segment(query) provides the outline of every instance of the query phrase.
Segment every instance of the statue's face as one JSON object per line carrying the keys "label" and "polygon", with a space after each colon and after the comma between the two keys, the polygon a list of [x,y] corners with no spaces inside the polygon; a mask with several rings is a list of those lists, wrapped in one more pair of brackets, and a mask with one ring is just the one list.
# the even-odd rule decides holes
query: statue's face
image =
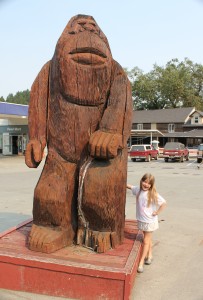
{"label": "statue's face", "polygon": [[[108,61],[111,55],[111,54],[104,40],[99,36],[100,30],[98,26],[95,21],[91,18],[86,19],[84,18],[80,18],[71,22],[71,27],[69,30],[69,34],[71,35],[71,39],[69,42],[70,50],[69,55],[70,53],[70,59],[79,64],[93,66],[91,67],[105,65]],[[77,45],[74,44],[77,39]]]}
{"label": "statue's face", "polygon": [[[77,17],[71,19],[62,34],[58,42],[52,66],[54,73],[56,72],[59,76],[59,83],[61,91],[66,95],[85,100],[92,99],[93,102],[98,103],[101,99],[101,94],[103,98],[105,92],[109,89],[111,73],[112,59],[111,53],[106,38],[92,17]],[[54,74],[54,78],[56,78],[56,74]]]}

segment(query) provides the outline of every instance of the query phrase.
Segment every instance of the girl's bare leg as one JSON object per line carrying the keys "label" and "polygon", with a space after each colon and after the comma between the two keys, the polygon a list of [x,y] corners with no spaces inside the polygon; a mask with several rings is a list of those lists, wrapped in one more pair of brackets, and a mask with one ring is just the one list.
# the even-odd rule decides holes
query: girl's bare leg
{"label": "girl's bare leg", "polygon": [[144,265],[144,262],[145,258],[152,254],[151,250],[152,246],[152,232],[144,232],[144,236],[143,249],[142,254],[139,265],[142,266]]}
{"label": "girl's bare leg", "polygon": [[152,257],[152,236],[151,234],[150,244],[149,245],[149,249],[146,257],[151,259]]}

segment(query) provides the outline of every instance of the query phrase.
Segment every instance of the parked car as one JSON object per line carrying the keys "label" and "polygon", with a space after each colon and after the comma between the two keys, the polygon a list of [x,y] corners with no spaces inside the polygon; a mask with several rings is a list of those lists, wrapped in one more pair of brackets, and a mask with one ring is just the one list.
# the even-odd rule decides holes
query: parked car
{"label": "parked car", "polygon": [[178,160],[181,162],[183,162],[184,159],[189,160],[189,152],[188,148],[186,148],[184,144],[177,142],[167,142],[164,147],[163,151],[163,155],[165,162],[168,162],[169,159],[174,160]]}
{"label": "parked car", "polygon": [[203,159],[203,144],[201,144],[198,146],[197,153],[197,163],[201,163]]}
{"label": "parked car", "polygon": [[132,145],[129,152],[129,157],[130,155],[131,160],[135,162],[138,159],[144,160],[150,162],[152,158],[156,160],[158,159],[158,150],[153,148],[151,145],[143,144],[141,145]]}

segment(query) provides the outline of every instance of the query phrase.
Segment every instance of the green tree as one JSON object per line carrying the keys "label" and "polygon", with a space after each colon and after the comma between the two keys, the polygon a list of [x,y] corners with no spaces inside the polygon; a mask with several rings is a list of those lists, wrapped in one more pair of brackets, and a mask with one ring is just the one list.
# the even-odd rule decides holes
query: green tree
{"label": "green tree", "polygon": [[7,98],[6,97],[6,102],[20,104],[28,105],[29,103],[30,96],[30,92],[27,88],[27,90],[21,92],[17,92],[14,96],[13,94],[9,94]]}
{"label": "green tree", "polygon": [[[128,68],[124,68],[126,67],[123,68],[131,83],[132,89],[132,93],[133,107],[134,110],[137,108],[134,106],[135,102],[134,104],[135,95],[136,91],[133,88],[134,81],[136,80],[136,76],[137,76],[136,72],[136,68],[138,71],[139,69],[140,68],[136,67],[131,70],[128,70]],[[142,72],[141,69],[140,72]]]}
{"label": "green tree", "polygon": [[165,68],[158,67],[160,70],[160,75],[161,75],[159,79],[160,85],[160,92],[163,98],[165,99],[166,107],[177,108],[175,107],[180,107],[182,106],[182,102],[184,91],[184,78],[185,74],[179,70],[179,69],[176,64],[177,60],[173,60],[167,64]]}
{"label": "green tree", "polygon": [[2,96],[0,98],[0,102],[5,102],[5,100]]}
{"label": "green tree", "polygon": [[161,85],[161,90],[162,96],[169,100],[169,106],[173,108],[178,107],[187,107],[194,106],[198,109],[202,109],[202,97],[201,92],[202,94],[203,72],[203,66],[194,63],[186,58],[183,62],[179,62],[176,58],[167,63],[166,67],[162,70]]}
{"label": "green tree", "polygon": [[186,106],[195,106],[198,110],[203,110],[203,66],[199,64],[193,64],[191,60],[185,59],[185,63],[184,68],[187,70],[186,73],[185,87],[183,97],[183,105]]}
{"label": "green tree", "polygon": [[134,84],[133,89],[137,92],[133,93],[137,96],[135,97],[134,98],[134,105],[138,110],[145,109],[161,109],[165,107],[166,106],[166,102],[164,98],[162,96],[160,92],[160,83],[159,79],[160,77],[160,72],[159,68],[155,65],[152,71],[146,74],[140,74]]}
{"label": "green tree", "polygon": [[165,67],[162,67],[155,64],[152,71],[145,74],[137,67],[127,72],[132,84],[132,92],[134,109],[158,109],[169,108],[184,107],[195,106],[198,110],[203,110],[203,66],[199,64],[195,64],[187,58],[183,62],[179,62],[178,59],[173,59],[167,63]]}
{"label": "green tree", "polygon": [[12,93],[11,93],[7,96],[6,101],[6,102],[13,103],[14,103],[14,97]]}

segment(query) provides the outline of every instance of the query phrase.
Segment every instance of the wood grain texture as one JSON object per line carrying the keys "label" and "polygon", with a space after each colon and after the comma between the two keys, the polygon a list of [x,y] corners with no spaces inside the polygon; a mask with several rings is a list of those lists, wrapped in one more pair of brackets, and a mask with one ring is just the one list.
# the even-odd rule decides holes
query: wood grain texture
{"label": "wood grain texture", "polygon": [[[99,252],[104,252],[108,249],[122,243],[125,217],[125,206],[127,163],[127,140],[130,133],[132,113],[132,99],[130,82],[121,66],[113,59],[107,39],[95,21],[91,16],[79,15],[72,18],[68,23],[57,43],[53,58],[42,68],[32,86],[29,110],[29,133],[30,139],[26,151],[26,163],[29,167],[36,168],[42,160],[45,145],[48,149],[48,153],[43,171],[34,192],[33,217],[34,223],[31,230],[29,241],[30,249],[43,252],[53,252],[72,243],[77,238],[79,244],[83,243]],[[84,167],[91,157],[91,163],[83,174]],[[80,194],[80,205],[78,205],[78,194]]]}

